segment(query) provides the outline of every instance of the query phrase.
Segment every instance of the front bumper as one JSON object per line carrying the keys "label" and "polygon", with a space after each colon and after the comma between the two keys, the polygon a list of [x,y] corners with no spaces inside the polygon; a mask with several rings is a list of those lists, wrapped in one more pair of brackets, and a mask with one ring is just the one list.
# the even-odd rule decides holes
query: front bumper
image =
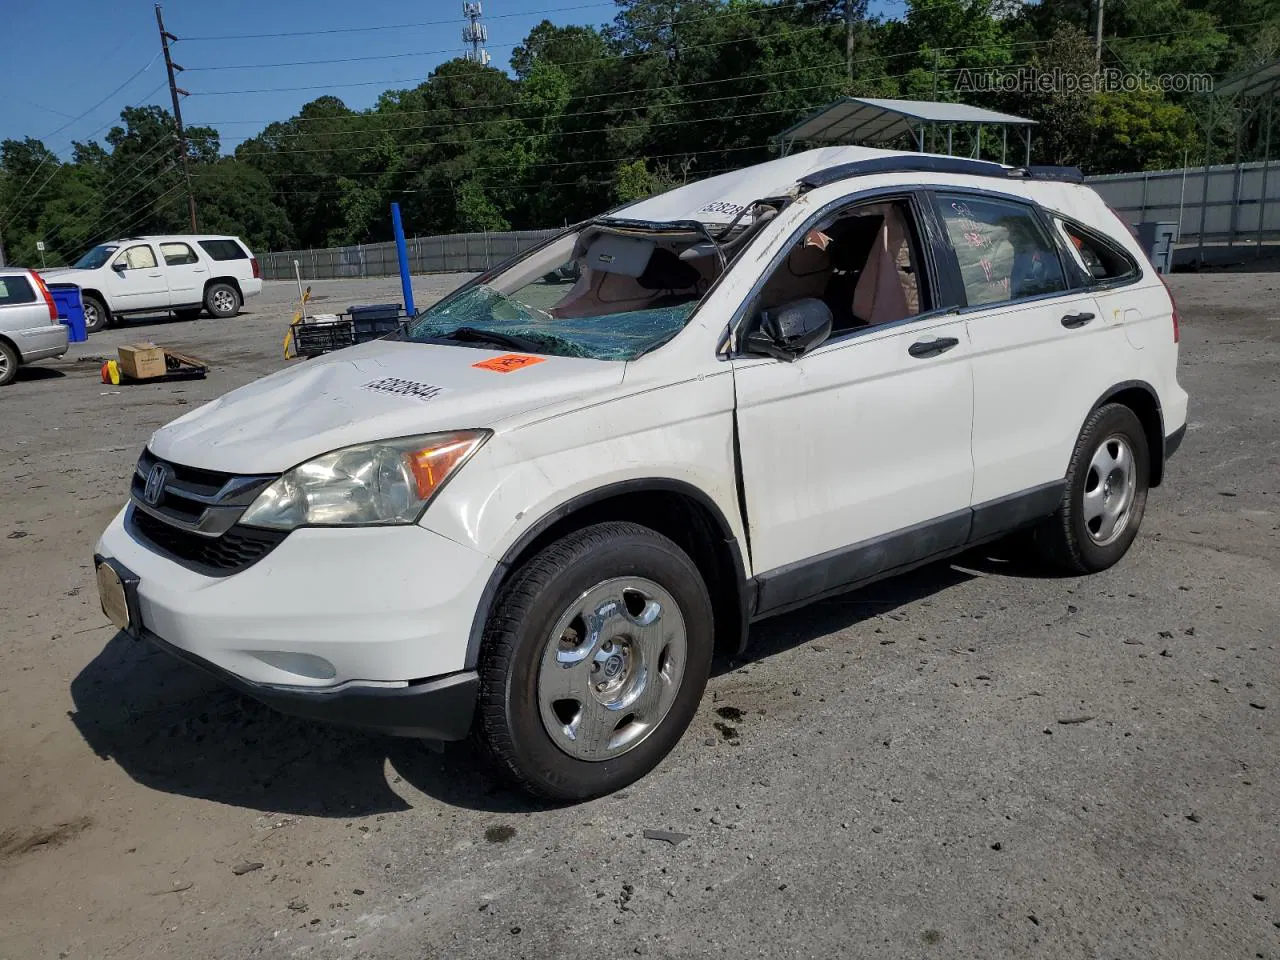
{"label": "front bumper", "polygon": [[474,713],[479,677],[473,670],[398,687],[381,687],[353,684],[334,690],[321,690],[256,683],[248,681],[164,640],[152,632],[144,629],[142,639],[201,670],[243,694],[288,715],[393,735],[449,741],[464,739],[468,734]]}
{"label": "front bumper", "polygon": [[61,323],[49,323],[36,327],[10,333],[23,363],[62,356],[67,352],[69,344],[69,328]]}
{"label": "front bumper", "polygon": [[100,539],[95,553],[130,573],[130,607],[140,635],[259,700],[293,714],[391,732],[445,739],[461,737],[470,723],[474,697],[474,662],[468,662],[476,614],[496,563],[488,557],[418,526],[295,530],[261,560],[233,575],[215,578],[188,569],[136,538],[120,512]]}

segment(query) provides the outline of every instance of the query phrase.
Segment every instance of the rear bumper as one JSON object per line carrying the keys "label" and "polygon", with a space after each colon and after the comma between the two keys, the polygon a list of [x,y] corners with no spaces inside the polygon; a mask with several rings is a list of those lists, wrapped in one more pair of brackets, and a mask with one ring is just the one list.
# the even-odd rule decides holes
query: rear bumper
{"label": "rear bumper", "polygon": [[1186,424],[1184,424],[1172,433],[1165,437],[1164,444],[1164,458],[1166,461],[1175,454],[1180,447],[1185,437],[1186,431]]}
{"label": "rear bumper", "polygon": [[451,741],[464,739],[468,734],[474,712],[478,686],[476,671],[467,671],[396,687],[349,684],[329,690],[280,686],[248,681],[190,652],[174,646],[148,630],[142,630],[142,639],[183,661],[196,667],[236,690],[280,712],[298,717],[394,735]]}
{"label": "rear bumper", "polygon": [[245,299],[261,294],[263,287],[263,281],[259,278],[239,280],[242,294]]}
{"label": "rear bumper", "polygon": [[67,326],[61,323],[47,323],[38,327],[12,332],[8,334],[12,339],[23,363],[62,356],[67,352],[69,343],[69,331]]}

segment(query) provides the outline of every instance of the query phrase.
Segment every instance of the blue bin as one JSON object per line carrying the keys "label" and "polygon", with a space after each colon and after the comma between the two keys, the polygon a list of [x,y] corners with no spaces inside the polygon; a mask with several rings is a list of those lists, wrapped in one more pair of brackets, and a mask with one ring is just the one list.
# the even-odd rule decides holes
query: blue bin
{"label": "blue bin", "polygon": [[74,342],[84,342],[88,341],[81,291],[77,284],[53,283],[48,286],[58,311],[59,318],[69,329],[69,341]]}

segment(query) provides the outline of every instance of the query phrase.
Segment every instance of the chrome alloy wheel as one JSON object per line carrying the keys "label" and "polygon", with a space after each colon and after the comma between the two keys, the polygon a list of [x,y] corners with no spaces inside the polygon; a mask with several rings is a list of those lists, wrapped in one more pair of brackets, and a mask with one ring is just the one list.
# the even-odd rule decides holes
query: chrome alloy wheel
{"label": "chrome alloy wheel", "polygon": [[1125,532],[1130,520],[1137,487],[1137,474],[1134,455],[1127,440],[1119,435],[1112,435],[1100,444],[1093,454],[1085,480],[1083,498],[1083,517],[1088,534],[1095,544],[1105,546],[1115,541]]}
{"label": "chrome alloy wheel", "polygon": [[557,747],[575,759],[587,761],[611,760],[634,748],[659,726],[673,705],[680,688],[686,662],[687,640],[685,621],[673,597],[657,584],[640,576],[605,580],[582,593],[559,618],[550,634],[542,656],[537,681],[538,706],[544,726]]}
{"label": "chrome alloy wheel", "polygon": [[236,308],[236,299],[233,292],[225,288],[222,288],[215,291],[211,299],[214,309],[220,313],[229,313]]}

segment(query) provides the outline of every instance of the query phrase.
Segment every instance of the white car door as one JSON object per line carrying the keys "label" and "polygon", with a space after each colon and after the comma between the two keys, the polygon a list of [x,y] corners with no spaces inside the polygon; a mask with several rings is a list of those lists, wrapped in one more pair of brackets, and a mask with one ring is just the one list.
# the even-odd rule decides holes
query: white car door
{"label": "white car door", "polygon": [[829,339],[794,362],[738,355],[734,368],[742,481],[752,563],[760,585],[758,612],[778,610],[961,545],[968,539],[971,484],[972,374],[965,322],[948,309],[938,309],[938,296],[925,253],[939,238],[922,233],[919,200],[904,195],[844,206],[803,226],[782,251],[746,311],[816,295],[835,308],[837,326]]}
{"label": "white car door", "polygon": [[974,540],[1053,511],[1059,503],[1070,456],[1089,411],[1107,389],[1124,378],[1127,347],[1121,327],[1102,314],[1092,292],[1078,283],[1079,272],[1069,268],[1043,214],[1026,200],[987,193],[945,192],[935,194],[938,216],[945,229],[968,306],[963,313],[971,347],[974,384],[973,461]]}
{"label": "white car door", "polygon": [[182,241],[166,241],[158,244],[167,280],[170,306],[196,305],[202,302],[205,283],[209,276],[209,269],[190,244]]}
{"label": "white car door", "polygon": [[113,312],[126,312],[153,309],[166,309],[169,305],[169,292],[165,274],[159,265],[154,250],[150,244],[140,243],[125,246],[112,261],[108,280],[110,307]]}

